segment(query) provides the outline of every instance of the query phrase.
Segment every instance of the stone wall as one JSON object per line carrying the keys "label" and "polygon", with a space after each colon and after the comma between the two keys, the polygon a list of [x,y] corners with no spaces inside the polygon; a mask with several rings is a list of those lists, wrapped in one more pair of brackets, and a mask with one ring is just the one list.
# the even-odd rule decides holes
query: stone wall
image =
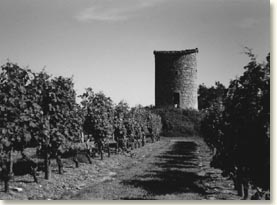
{"label": "stone wall", "polygon": [[[197,65],[196,54],[198,53],[198,49],[188,49],[190,50],[174,51],[154,51],[155,59],[155,103],[156,107],[172,107],[177,106],[184,109],[189,108],[198,109],[197,94]],[[178,97],[178,103],[175,101]]]}

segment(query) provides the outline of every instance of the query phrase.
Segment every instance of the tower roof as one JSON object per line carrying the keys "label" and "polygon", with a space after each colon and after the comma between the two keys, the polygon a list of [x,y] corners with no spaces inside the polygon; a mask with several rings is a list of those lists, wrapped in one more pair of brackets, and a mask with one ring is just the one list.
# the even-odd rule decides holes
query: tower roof
{"label": "tower roof", "polygon": [[169,55],[167,54],[176,55],[183,55],[195,53],[198,53],[198,48],[193,49],[182,50],[176,51],[178,50],[172,51],[158,51],[154,50],[154,55],[164,54]]}

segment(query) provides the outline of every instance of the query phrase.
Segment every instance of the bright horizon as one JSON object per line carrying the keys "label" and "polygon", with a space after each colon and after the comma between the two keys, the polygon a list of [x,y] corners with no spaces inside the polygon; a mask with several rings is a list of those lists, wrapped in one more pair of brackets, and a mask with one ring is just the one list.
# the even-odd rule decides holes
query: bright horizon
{"label": "bright horizon", "polygon": [[8,59],[22,67],[28,66],[34,71],[40,71],[45,66],[45,70],[50,74],[68,77],[73,76],[77,94],[83,93],[85,88],[92,87],[95,92],[102,91],[116,103],[123,99],[133,106],[137,104],[147,105],[154,104],[154,50],[181,50],[199,48],[197,56],[198,66],[198,84],[204,83],[209,86],[219,81],[226,85],[233,79],[243,73],[243,67],[249,62],[249,58],[242,52],[245,46],[253,49],[253,53],[257,55],[259,61],[264,61],[267,54],[270,50],[270,2],[266,0],[192,0],[188,1],[180,0],[81,0],[77,1],[69,0],[46,1],[40,0],[1,0],[0,5],[0,26],[1,30],[0,41],[0,62],[2,66]]}

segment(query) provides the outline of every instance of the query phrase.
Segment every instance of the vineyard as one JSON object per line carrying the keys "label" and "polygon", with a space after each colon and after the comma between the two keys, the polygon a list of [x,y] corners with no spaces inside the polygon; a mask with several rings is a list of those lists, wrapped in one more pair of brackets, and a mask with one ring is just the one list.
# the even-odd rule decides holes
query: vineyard
{"label": "vineyard", "polygon": [[234,184],[239,196],[248,199],[250,185],[257,190],[256,194],[253,198],[258,199],[263,196],[269,200],[270,180],[270,55],[267,56],[265,63],[258,63],[255,56],[249,49],[247,53],[250,58],[250,62],[244,67],[245,71],[243,75],[231,81],[229,87],[225,88],[221,83],[217,82],[215,87],[208,88],[202,85],[199,90],[201,100],[199,104],[205,114],[201,126],[202,136],[214,153],[211,165],[216,168],[223,170],[223,175],[227,176],[233,179]]}
{"label": "vineyard", "polygon": [[[112,170],[116,169],[122,176],[122,181],[129,186],[133,185],[142,198],[157,199],[172,199],[172,194],[178,193],[182,199],[188,199],[182,192],[195,193],[190,195],[193,199],[237,199],[230,188],[229,180],[241,199],[270,199],[270,54],[264,63],[258,63],[255,57],[249,49],[250,62],[245,66],[243,75],[231,81],[227,88],[218,81],[212,88],[201,84],[198,91],[199,111],[193,110],[171,109],[136,106],[131,108],[126,102],[122,101],[116,104],[101,92],[95,93],[92,88],[87,88],[82,95],[76,96],[72,78],[54,77],[43,71],[37,73],[10,63],[3,65],[0,77],[0,163],[1,179],[4,183],[4,192],[9,193],[15,177],[29,174],[33,177],[35,192],[43,185],[52,187],[60,197],[68,198],[61,190],[68,186],[77,188],[87,181],[92,183],[92,179],[101,182],[99,176],[107,175],[109,179],[115,174]],[[108,199],[119,198],[117,191],[130,198],[129,187],[124,187],[119,181],[109,185],[98,184],[99,190],[91,188],[101,198],[101,190],[108,190],[106,194],[111,192],[111,186],[115,195],[102,198]],[[219,183],[222,190],[215,198],[216,192],[211,198],[209,190],[210,183]],[[62,188],[47,184],[52,179],[60,181]],[[156,181],[151,178],[149,183],[144,181],[150,176],[157,176],[161,179]],[[74,164],[74,170],[81,170],[80,173],[68,169],[70,163]],[[38,176],[38,172],[44,172],[44,183]],[[78,178],[80,181],[73,181],[66,176]],[[85,166],[80,167],[80,162],[88,162]],[[84,198],[89,199],[95,199],[89,194]],[[124,170],[131,169],[129,176]],[[80,103],[75,102],[77,97],[81,99]],[[170,137],[182,137],[177,139],[170,140]],[[146,190],[153,195],[147,196]],[[99,174],[94,176],[96,168]],[[217,176],[211,180],[210,175]],[[161,135],[165,136],[159,141]],[[141,176],[139,180],[134,179]]]}
{"label": "vineyard", "polygon": [[[1,180],[4,181],[4,191],[9,193],[10,181],[15,175],[22,174],[29,174],[33,176],[34,181],[38,183],[37,176],[37,170],[44,170],[46,180],[51,179],[51,159],[56,159],[58,166],[58,173],[63,175],[63,162],[62,158],[71,157],[78,168],[78,156],[82,155],[88,159],[91,164],[91,157],[99,156],[102,160],[106,152],[110,157],[111,151],[117,152],[129,152],[134,149],[143,146],[149,142],[153,142],[159,139],[159,134],[161,130],[161,118],[140,106],[131,108],[124,102],[115,105],[110,98],[101,93],[94,93],[90,87],[81,95],[81,101],[80,105],[76,103],[76,93],[73,87],[73,79],[61,77],[53,77],[49,75],[44,71],[36,73],[28,69],[21,68],[15,64],[9,63],[2,66],[2,71],[0,75],[0,126]],[[32,159],[32,156],[26,154],[25,150],[31,148],[36,150],[35,156],[43,159],[43,163],[39,163]],[[22,157],[15,157],[20,153]]]}

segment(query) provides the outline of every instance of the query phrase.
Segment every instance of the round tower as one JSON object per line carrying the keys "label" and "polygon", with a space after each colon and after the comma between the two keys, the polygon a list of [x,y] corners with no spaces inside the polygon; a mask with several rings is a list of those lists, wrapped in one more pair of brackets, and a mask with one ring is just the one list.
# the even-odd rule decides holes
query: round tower
{"label": "round tower", "polygon": [[196,55],[198,52],[198,48],[178,51],[154,51],[155,59],[155,107],[177,107],[185,109],[190,108],[194,109],[198,109],[197,90],[197,66]]}

